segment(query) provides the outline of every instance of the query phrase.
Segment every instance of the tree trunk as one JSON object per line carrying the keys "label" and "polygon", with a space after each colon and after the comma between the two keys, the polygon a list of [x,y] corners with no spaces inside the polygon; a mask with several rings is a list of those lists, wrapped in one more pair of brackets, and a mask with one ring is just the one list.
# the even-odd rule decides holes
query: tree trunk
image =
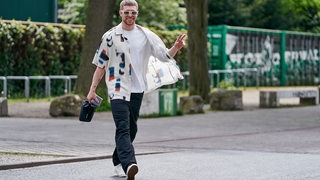
{"label": "tree trunk", "polygon": [[208,25],[207,20],[208,5],[207,0],[184,0],[186,5],[187,12],[188,30],[188,43],[189,61],[190,73],[189,82],[190,80],[189,93],[191,95],[199,95],[205,100],[207,100],[210,89],[210,81],[208,71],[207,38],[207,29]]}
{"label": "tree trunk", "polygon": [[[75,85],[75,92],[81,95],[87,95],[91,84],[92,78],[93,73],[96,67],[92,64],[92,60],[97,47],[98,47],[102,36],[106,31],[112,27],[112,23],[115,4],[115,0],[90,0],[88,2],[87,19],[86,30],[83,42],[83,46],[81,54],[79,71],[77,79]],[[103,82],[99,84],[104,84]]]}

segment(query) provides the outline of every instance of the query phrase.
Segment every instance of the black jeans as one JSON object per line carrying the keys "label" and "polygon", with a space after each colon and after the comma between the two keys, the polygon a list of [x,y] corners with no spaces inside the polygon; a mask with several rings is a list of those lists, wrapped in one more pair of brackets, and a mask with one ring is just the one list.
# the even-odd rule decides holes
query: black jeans
{"label": "black jeans", "polygon": [[121,164],[126,173],[128,166],[134,163],[136,164],[135,152],[132,143],[135,139],[138,128],[137,127],[137,122],[142,101],[143,97],[143,93],[132,93],[130,98],[130,102],[123,100],[119,99],[111,100],[111,108],[116,128],[115,137],[116,147],[113,153],[113,162],[114,166]]}

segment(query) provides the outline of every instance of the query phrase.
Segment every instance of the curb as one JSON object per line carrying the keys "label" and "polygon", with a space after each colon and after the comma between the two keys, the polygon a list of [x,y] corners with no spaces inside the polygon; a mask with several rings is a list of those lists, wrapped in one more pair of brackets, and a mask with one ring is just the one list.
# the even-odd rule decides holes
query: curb
{"label": "curb", "polygon": [[[112,155],[109,155],[105,156],[98,156],[88,157],[72,158],[57,160],[40,161],[36,162],[21,163],[15,164],[4,165],[0,165],[0,171],[6,170],[17,169],[27,168],[41,166],[57,164],[63,164],[80,162],[91,161],[107,159],[111,159],[112,157]],[[175,152],[177,151],[167,151],[165,152],[158,152],[142,153],[136,154],[136,156],[140,156],[156,154],[163,154],[168,153]]]}

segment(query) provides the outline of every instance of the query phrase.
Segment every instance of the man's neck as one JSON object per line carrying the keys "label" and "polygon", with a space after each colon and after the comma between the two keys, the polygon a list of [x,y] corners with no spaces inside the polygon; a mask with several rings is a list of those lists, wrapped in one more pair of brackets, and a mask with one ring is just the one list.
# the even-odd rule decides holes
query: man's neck
{"label": "man's neck", "polygon": [[122,23],[122,28],[125,30],[130,31],[134,29],[135,25],[135,24],[132,25],[128,25],[123,22]]}

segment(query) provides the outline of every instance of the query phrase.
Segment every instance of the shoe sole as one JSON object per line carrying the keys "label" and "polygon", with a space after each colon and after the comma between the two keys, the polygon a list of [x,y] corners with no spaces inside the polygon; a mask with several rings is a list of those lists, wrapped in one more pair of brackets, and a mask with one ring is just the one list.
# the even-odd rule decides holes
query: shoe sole
{"label": "shoe sole", "polygon": [[127,176],[127,180],[134,180],[135,178],[135,176],[138,172],[138,167],[135,165],[133,165],[129,170]]}

